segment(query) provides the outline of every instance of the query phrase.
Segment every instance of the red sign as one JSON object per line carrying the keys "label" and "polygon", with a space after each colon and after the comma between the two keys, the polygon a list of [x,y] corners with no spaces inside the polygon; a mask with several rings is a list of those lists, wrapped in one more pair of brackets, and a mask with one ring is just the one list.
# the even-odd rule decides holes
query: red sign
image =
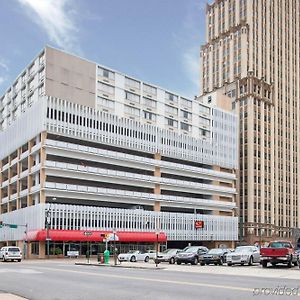
{"label": "red sign", "polygon": [[197,220],[196,222],[195,220],[195,229],[199,229],[204,227],[204,221]]}

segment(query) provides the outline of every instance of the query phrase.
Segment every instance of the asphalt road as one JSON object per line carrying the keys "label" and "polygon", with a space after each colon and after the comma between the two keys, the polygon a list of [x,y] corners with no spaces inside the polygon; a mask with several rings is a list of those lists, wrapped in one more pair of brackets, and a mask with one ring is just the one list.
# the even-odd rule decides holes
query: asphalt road
{"label": "asphalt road", "polygon": [[[299,299],[300,293],[300,280],[281,278],[266,278],[251,276],[241,276],[221,274],[197,273],[197,268],[204,268],[200,266],[193,266],[193,272],[181,272],[179,266],[173,270],[170,266],[166,269],[138,269],[80,266],[67,262],[28,261],[19,263],[0,263],[0,291],[12,293],[33,300],[96,300],[100,299],[119,300],[128,299],[187,300],[216,299],[220,300],[247,299],[292,299]],[[297,291],[298,286],[299,290],[298,296],[293,296]],[[243,268],[242,272],[247,272],[247,268]],[[271,296],[272,292],[276,294]]]}

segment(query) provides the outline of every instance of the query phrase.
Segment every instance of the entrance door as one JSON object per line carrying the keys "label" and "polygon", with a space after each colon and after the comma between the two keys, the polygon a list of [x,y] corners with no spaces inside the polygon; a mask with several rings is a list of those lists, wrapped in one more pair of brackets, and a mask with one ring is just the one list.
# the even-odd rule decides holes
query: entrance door
{"label": "entrance door", "polygon": [[78,243],[64,243],[64,256],[79,256],[80,254],[80,244]]}

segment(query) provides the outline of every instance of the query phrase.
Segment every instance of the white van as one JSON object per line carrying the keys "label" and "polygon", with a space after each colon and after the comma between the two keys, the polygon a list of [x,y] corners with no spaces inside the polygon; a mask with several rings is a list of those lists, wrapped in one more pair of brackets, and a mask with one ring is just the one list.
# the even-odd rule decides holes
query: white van
{"label": "white van", "polygon": [[12,261],[16,260],[19,262],[21,262],[22,258],[22,253],[19,247],[11,246],[5,246],[7,247],[2,247],[0,251],[0,260],[1,258],[3,262],[10,260]]}

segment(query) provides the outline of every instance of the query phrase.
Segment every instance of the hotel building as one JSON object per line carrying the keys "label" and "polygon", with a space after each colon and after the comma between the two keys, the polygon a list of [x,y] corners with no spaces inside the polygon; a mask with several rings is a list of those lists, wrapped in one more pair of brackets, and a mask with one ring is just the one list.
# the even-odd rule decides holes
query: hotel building
{"label": "hotel building", "polygon": [[239,199],[240,217],[244,227],[243,236],[248,242],[265,241],[279,237],[290,238],[300,223],[300,173],[297,168],[300,157],[299,119],[300,91],[300,14],[300,2],[296,0],[277,1],[257,0],[217,0],[206,7],[206,41],[201,50],[201,81],[200,102],[207,103],[218,94],[232,98],[232,107],[239,117]]}
{"label": "hotel building", "polygon": [[[88,244],[97,247],[103,240],[103,233],[116,232],[120,243],[166,242],[170,245],[185,246],[188,242],[210,246],[229,245],[238,238],[238,220],[235,214],[236,206],[237,128],[237,117],[231,111],[231,100],[207,105],[187,98],[81,58],[47,46],[21,73],[0,99],[0,161],[0,218],[4,224],[18,224],[18,228],[0,227],[0,239],[3,243],[23,245],[24,240],[28,242],[28,256],[44,257],[47,253],[46,240],[50,240],[50,248],[59,247],[65,255],[67,250],[76,248],[84,255]],[[195,228],[195,221],[202,221],[203,228]]]}

